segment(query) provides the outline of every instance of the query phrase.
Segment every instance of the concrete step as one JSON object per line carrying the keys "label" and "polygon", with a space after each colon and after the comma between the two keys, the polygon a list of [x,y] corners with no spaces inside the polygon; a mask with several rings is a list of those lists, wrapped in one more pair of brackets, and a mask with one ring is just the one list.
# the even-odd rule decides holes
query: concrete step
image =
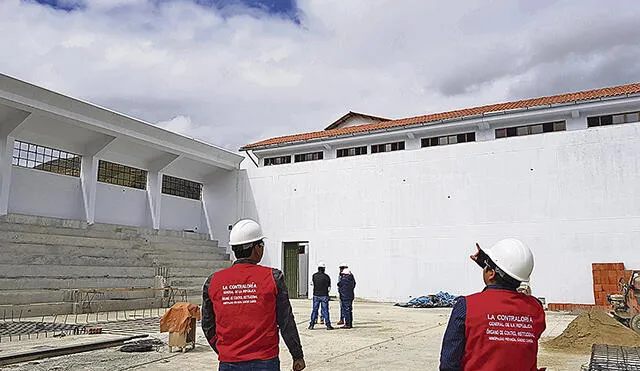
{"label": "concrete step", "polygon": [[35,303],[58,302],[74,302],[77,300],[122,300],[141,299],[162,297],[164,292],[155,290],[138,290],[116,289],[109,288],[104,291],[93,293],[84,293],[79,295],[74,293],[75,290],[41,290],[37,289],[29,290],[6,290],[0,291],[0,303],[8,305],[9,304],[15,305]]}
{"label": "concrete step", "polygon": [[155,282],[154,277],[69,277],[53,278],[49,277],[45,278],[39,277],[24,277],[17,279],[13,278],[0,278],[0,290],[17,290],[40,289],[81,289],[100,288],[123,287],[153,287]]}
{"label": "concrete step", "polygon": [[4,305],[12,304],[13,305],[34,303],[55,302],[66,302],[71,296],[69,290],[2,290],[0,293],[0,302]]}
{"label": "concrete step", "polygon": [[[86,313],[107,312],[138,309],[159,308],[164,308],[170,306],[169,298],[154,297],[152,298],[131,299],[125,300],[95,300],[87,305],[76,305],[75,308],[77,313]],[[177,302],[181,300],[181,298],[176,298]]]}
{"label": "concrete step", "polygon": [[17,321],[19,317],[23,318],[30,317],[36,317],[60,314],[68,314],[73,313],[73,303],[63,302],[48,302],[46,303],[37,303],[13,305],[7,304],[0,304],[0,315],[4,315],[5,320],[13,318]]}
{"label": "concrete step", "polygon": [[102,223],[96,223],[91,226],[87,225],[86,221],[27,215],[19,214],[9,214],[0,217],[0,222],[15,224],[23,224],[36,226],[53,227],[76,229],[91,229],[95,231],[101,231],[114,232],[138,236],[143,235],[158,236],[177,237],[186,239],[203,240],[209,240],[209,235],[205,233],[198,233],[182,231],[166,230],[163,229],[157,230],[151,228]]}
{"label": "concrete step", "polygon": [[[229,255],[214,251],[210,252],[197,252],[177,251],[172,252],[160,253],[155,252],[151,252],[146,255],[157,260],[162,261],[167,261],[167,259],[186,260],[205,260],[209,261],[222,260],[229,260]],[[170,263],[173,260],[169,260]]]}
{"label": "concrete step", "polygon": [[30,255],[50,255],[73,256],[87,256],[109,258],[135,258],[148,259],[151,263],[155,259],[160,259],[170,262],[174,260],[191,259],[214,260],[229,260],[229,255],[223,252],[219,249],[214,249],[207,251],[203,251],[199,249],[189,250],[180,250],[180,246],[173,250],[155,250],[153,246],[123,248],[104,246],[84,246],[62,245],[55,245],[39,243],[20,243],[0,241],[0,253]]}
{"label": "concrete step", "polygon": [[176,260],[172,261],[158,261],[159,264],[163,266],[169,266],[173,269],[174,268],[195,268],[220,269],[228,268],[231,264],[231,260]]}
{"label": "concrete step", "polygon": [[32,255],[47,255],[70,256],[86,256],[110,258],[124,257],[137,258],[146,258],[150,252],[140,249],[133,249],[135,248],[124,249],[108,247],[95,247],[77,246],[59,245],[15,243],[0,242],[0,253]]}
{"label": "concrete step", "polygon": [[114,267],[92,266],[45,265],[10,265],[0,264],[0,278],[42,277],[46,278],[125,278],[136,277],[140,278],[149,277],[154,277],[157,270],[153,267]]}
{"label": "concrete step", "polygon": [[170,282],[172,287],[189,288],[200,287],[201,290],[204,283],[210,274],[200,277],[171,277]]}
{"label": "concrete step", "polygon": [[74,228],[47,226],[43,226],[28,224],[12,223],[0,222],[0,232],[9,232],[36,233],[49,235],[97,238],[113,240],[122,240],[142,243],[143,244],[152,243],[165,244],[170,246],[177,245],[211,247],[218,247],[218,242],[214,240],[197,238],[144,234],[138,234],[134,232],[128,232],[96,229],[92,225],[85,228]]}
{"label": "concrete step", "polygon": [[0,252],[0,264],[33,265],[48,265],[52,266],[57,265],[82,266],[123,267],[152,267],[154,264],[152,259],[139,257],[123,257],[118,255],[110,257],[100,256],[75,255],[49,254],[28,254],[21,252],[18,253],[14,252],[12,253]]}
{"label": "concrete step", "polygon": [[91,237],[69,236],[61,235],[52,235],[44,233],[5,231],[0,231],[0,242],[19,243],[35,244],[56,245],[93,247],[129,248],[146,244],[141,241],[135,241],[99,238]]}
{"label": "concrete step", "polygon": [[169,276],[173,278],[184,277],[207,277],[213,273],[228,267],[223,264],[219,263],[208,267],[187,268],[183,267],[169,267]]}

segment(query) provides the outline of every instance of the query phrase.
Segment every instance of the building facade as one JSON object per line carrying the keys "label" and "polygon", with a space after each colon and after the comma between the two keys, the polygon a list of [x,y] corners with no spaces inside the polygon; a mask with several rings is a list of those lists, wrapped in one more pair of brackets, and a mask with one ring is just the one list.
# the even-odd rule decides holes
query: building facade
{"label": "building facade", "polygon": [[236,207],[237,172],[242,156],[230,151],[167,131],[139,120],[0,74],[0,215],[13,214],[25,214],[77,220],[84,220],[88,223],[107,223],[163,229],[195,231],[208,234],[225,246],[228,240],[228,225],[237,219]]}
{"label": "building facade", "polygon": [[535,294],[551,302],[594,303],[591,264],[598,262],[623,262],[630,268],[640,268],[640,257],[636,252],[640,242],[640,196],[637,190],[640,179],[640,84],[628,85],[355,126],[337,127],[317,132],[269,139],[242,147],[255,163],[245,161],[240,181],[240,215],[253,217],[261,222],[268,237],[265,263],[286,268],[288,246],[298,243],[298,254],[305,254],[312,272],[317,261],[327,262],[330,275],[336,275],[339,262],[346,261],[358,277],[357,296],[373,299],[396,301],[443,290],[460,295],[482,289],[481,273],[469,259],[478,241],[484,247],[508,236],[522,238],[534,251],[536,264],[531,283]]}
{"label": "building facade", "polygon": [[640,268],[640,192],[640,84],[636,84],[479,107],[396,120],[350,112],[321,131],[268,139],[241,148],[250,162],[237,153],[170,132],[144,122],[0,74],[0,215],[22,214],[154,228],[204,232],[223,246],[228,245],[228,227],[242,217],[258,219],[267,235],[264,264],[284,268],[291,296],[308,296],[309,278],[319,261],[327,262],[329,275],[336,277],[338,263],[346,261],[358,277],[357,296],[371,299],[397,301],[442,290],[462,295],[482,288],[481,273],[468,259],[478,241],[484,247],[510,235],[524,240],[534,251],[536,264],[532,280],[533,292],[551,302],[594,303],[590,264],[600,262],[623,262],[630,268]]}

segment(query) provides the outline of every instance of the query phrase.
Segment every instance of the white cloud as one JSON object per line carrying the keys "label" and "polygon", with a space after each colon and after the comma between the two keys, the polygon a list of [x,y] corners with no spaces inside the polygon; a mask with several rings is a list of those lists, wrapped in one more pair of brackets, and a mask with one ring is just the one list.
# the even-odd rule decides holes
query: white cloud
{"label": "white cloud", "polygon": [[82,11],[64,12],[18,0],[4,0],[0,2],[0,71],[83,99],[89,100],[183,133],[232,149],[248,142],[274,136],[321,129],[349,109],[385,116],[402,117],[529,96],[629,82],[640,77],[640,48],[637,43],[639,8],[634,0],[603,3],[599,1],[508,0],[464,2],[435,2],[400,0],[299,0],[302,22],[299,26],[283,18],[237,9],[222,16],[213,9],[197,6],[187,0],[164,2],[157,6],[150,0],[87,0]]}

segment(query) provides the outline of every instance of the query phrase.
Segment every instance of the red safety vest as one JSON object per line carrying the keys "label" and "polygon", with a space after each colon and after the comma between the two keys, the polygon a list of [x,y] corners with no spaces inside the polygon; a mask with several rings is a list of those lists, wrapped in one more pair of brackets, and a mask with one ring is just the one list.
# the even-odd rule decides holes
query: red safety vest
{"label": "red safety vest", "polygon": [[279,338],[276,317],[276,303],[277,289],[271,268],[261,266],[253,264],[236,264],[231,267],[215,273],[210,283],[208,294],[213,303],[216,327],[216,344],[219,354],[219,362],[241,362],[253,360],[266,360],[278,357],[279,353]]}
{"label": "red safety vest", "polygon": [[466,297],[466,311],[465,332],[466,338],[464,354],[462,360],[463,370],[483,371],[533,371],[537,370],[537,361],[538,341],[545,328],[545,313],[540,303],[533,297],[509,290],[489,289]]}

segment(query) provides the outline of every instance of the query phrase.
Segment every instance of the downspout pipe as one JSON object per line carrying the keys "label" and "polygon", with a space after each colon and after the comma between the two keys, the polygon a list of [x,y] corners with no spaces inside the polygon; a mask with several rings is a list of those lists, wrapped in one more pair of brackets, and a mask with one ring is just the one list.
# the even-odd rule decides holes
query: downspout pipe
{"label": "downspout pipe", "polygon": [[259,167],[259,165],[254,159],[251,155],[248,149],[244,151],[247,155],[252,161],[256,167]]}

